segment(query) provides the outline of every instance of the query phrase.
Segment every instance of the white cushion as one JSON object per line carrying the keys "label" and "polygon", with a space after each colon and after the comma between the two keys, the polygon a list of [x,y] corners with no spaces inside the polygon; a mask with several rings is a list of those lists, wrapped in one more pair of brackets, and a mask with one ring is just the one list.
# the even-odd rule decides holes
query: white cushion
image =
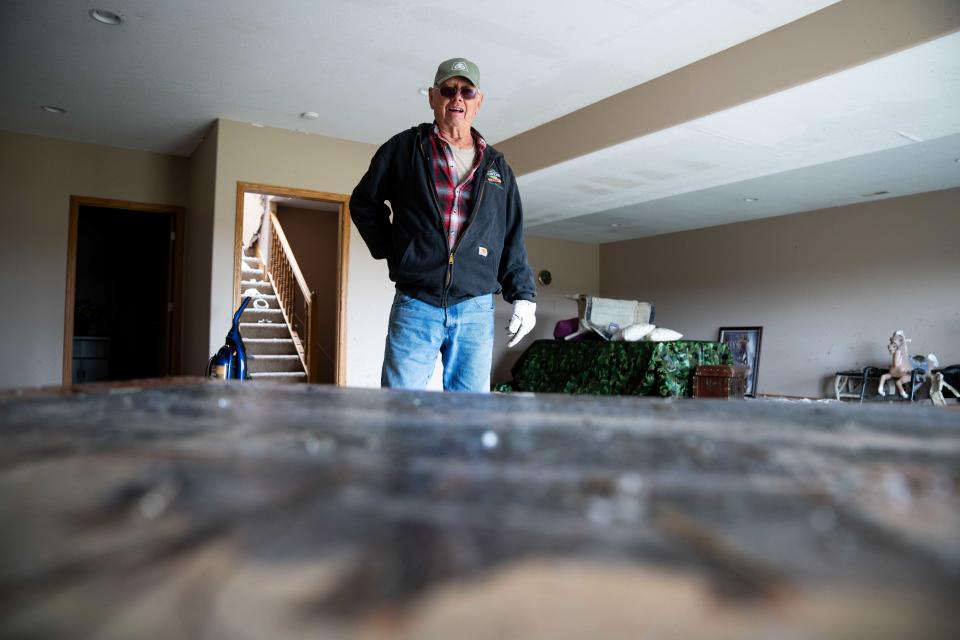
{"label": "white cushion", "polygon": [[658,342],[676,341],[682,338],[682,334],[673,330],[661,327],[657,327],[647,334],[645,338],[647,341]]}
{"label": "white cushion", "polygon": [[655,330],[655,325],[647,323],[635,323],[623,328],[620,332],[619,339],[626,341],[639,341]]}

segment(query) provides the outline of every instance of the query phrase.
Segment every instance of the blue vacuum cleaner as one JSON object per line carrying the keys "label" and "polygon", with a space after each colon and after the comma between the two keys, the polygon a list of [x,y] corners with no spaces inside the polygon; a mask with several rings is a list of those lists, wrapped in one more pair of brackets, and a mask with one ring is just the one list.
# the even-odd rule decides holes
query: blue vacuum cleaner
{"label": "blue vacuum cleaner", "polygon": [[245,309],[251,301],[251,297],[244,297],[239,307],[233,317],[232,325],[225,339],[225,343],[209,361],[206,375],[211,378],[248,380],[249,376],[247,369],[247,358],[244,344],[239,329],[240,319]]}

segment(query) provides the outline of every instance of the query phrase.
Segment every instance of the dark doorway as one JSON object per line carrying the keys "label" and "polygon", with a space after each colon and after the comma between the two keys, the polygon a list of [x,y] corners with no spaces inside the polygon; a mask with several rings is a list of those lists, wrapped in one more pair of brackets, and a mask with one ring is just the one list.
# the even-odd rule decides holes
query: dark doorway
{"label": "dark doorway", "polygon": [[65,364],[65,382],[77,383],[162,377],[177,373],[179,344],[176,302],[178,295],[176,233],[179,219],[176,213],[76,203],[74,273],[71,333],[64,351],[70,350],[70,369],[68,378]]}

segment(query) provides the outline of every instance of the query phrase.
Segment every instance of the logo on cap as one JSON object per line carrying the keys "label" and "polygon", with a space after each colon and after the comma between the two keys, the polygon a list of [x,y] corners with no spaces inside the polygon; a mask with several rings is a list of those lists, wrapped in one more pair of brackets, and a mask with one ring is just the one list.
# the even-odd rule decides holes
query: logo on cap
{"label": "logo on cap", "polygon": [[456,70],[458,71],[467,69],[467,65],[463,62],[462,61],[454,63],[451,67],[451,70]]}

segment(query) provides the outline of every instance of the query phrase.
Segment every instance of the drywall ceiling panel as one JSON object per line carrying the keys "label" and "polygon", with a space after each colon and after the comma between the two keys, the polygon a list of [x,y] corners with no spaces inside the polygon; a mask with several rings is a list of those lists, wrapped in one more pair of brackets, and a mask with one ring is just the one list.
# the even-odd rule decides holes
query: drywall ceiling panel
{"label": "drywall ceiling panel", "polygon": [[[537,225],[679,195],[903,146],[960,133],[960,32],[935,41],[712,115],[519,177],[528,225],[535,229]],[[863,188],[850,177],[845,188],[848,194],[859,194]],[[702,224],[711,224],[709,208],[704,210]]]}
{"label": "drywall ceiling panel", "polygon": [[[592,214],[531,226],[525,231],[528,235],[598,243],[655,235],[876,200],[960,187],[960,133],[920,143],[899,146],[876,152],[794,170],[690,192]],[[745,198],[756,198],[748,203]]]}
{"label": "drywall ceiling panel", "polygon": [[[464,54],[478,62],[487,99],[476,125],[493,143],[743,42],[831,5],[837,0],[595,0],[488,0],[478,5],[422,0],[395,3],[387,0],[284,0],[266,4],[258,0],[113,0],[105,7],[124,16],[122,26],[105,26],[87,17],[92,3],[42,0],[3,0],[0,74],[5,86],[18,88],[0,100],[0,119],[4,129],[129,148],[188,155],[211,120],[218,117],[378,144],[398,131],[431,117],[426,100],[417,90],[429,84],[440,60]],[[54,117],[39,110],[44,103],[67,108],[66,117]],[[298,116],[305,111],[316,111],[319,118],[307,122]]]}

